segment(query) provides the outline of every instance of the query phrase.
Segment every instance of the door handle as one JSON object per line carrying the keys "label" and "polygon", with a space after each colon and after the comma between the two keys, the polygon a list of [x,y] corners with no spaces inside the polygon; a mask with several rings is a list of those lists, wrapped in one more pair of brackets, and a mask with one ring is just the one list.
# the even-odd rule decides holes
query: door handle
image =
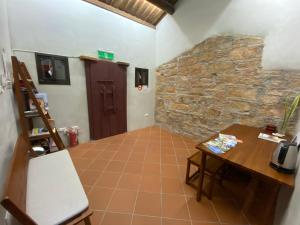
{"label": "door handle", "polygon": [[117,111],[116,100],[115,88],[115,85],[112,85],[112,91],[113,105],[113,110],[116,114]]}
{"label": "door handle", "polygon": [[106,100],[106,89],[105,85],[102,85],[103,91],[103,111],[106,112],[107,111]]}

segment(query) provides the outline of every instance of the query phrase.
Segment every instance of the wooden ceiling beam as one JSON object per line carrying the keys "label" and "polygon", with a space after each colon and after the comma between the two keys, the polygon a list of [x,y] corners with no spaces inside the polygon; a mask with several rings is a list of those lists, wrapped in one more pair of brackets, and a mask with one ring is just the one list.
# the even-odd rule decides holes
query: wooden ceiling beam
{"label": "wooden ceiling beam", "polygon": [[149,23],[126,12],[112,6],[100,1],[96,0],[82,0],[84,1],[102,8],[108,10],[112,12],[120,15],[134,21],[152,28],[155,29],[155,27],[154,25]]}
{"label": "wooden ceiling beam", "polygon": [[166,12],[172,15],[175,11],[175,8],[173,4],[172,4],[167,0],[146,0],[149,2]]}

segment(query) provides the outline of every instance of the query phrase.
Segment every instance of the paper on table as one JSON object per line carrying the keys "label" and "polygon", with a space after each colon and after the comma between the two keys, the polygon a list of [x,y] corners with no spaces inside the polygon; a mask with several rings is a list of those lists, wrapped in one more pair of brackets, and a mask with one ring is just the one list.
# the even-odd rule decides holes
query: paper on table
{"label": "paper on table", "polygon": [[268,135],[270,134],[260,133],[258,137],[258,138],[269,141],[278,143],[282,141],[286,141],[286,139],[283,139],[276,136]]}

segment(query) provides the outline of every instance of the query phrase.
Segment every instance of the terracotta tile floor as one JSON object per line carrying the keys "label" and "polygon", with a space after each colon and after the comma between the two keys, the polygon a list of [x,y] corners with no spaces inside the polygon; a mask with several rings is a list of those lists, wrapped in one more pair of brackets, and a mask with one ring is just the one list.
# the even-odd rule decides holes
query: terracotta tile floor
{"label": "terracotta tile floor", "polygon": [[171,133],[158,127],[152,127],[82,144],[70,150],[71,156],[89,198],[90,206],[94,211],[92,218],[92,225],[219,225],[223,224],[244,225],[249,223],[238,207],[231,195],[216,187],[212,202],[204,197],[200,203],[195,200],[195,190],[185,184],[186,157],[195,152],[195,144],[191,139]]}

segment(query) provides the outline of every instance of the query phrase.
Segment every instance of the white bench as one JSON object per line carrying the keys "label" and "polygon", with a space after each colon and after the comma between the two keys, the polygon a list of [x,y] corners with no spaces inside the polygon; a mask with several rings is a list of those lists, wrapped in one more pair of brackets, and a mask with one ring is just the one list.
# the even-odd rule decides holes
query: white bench
{"label": "white bench", "polygon": [[84,220],[85,224],[89,225],[92,212],[88,209],[89,205],[88,200],[74,166],[67,150],[63,150],[50,154],[30,159],[28,159],[28,144],[20,137],[16,145],[14,155],[11,164],[9,175],[7,177],[7,184],[4,193],[4,199],[0,202],[17,220],[23,224],[38,224],[43,225],[66,224],[74,224]]}

